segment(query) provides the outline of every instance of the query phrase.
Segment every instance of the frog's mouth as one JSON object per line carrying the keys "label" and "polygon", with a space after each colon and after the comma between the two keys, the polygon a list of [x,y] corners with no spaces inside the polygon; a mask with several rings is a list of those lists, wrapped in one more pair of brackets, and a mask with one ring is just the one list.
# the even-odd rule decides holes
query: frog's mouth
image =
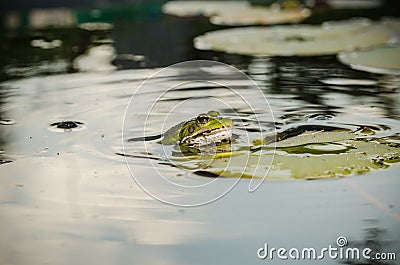
{"label": "frog's mouth", "polygon": [[220,143],[225,142],[229,142],[232,136],[232,127],[225,126],[225,127],[213,129],[203,128],[198,131],[192,135],[184,137],[180,142],[182,144],[188,144],[196,146],[209,145],[211,145]]}

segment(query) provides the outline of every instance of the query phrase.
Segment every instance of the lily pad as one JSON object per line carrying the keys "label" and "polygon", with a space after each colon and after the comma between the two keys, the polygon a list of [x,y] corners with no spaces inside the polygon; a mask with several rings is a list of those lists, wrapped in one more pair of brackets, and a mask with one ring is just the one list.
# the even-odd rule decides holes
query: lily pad
{"label": "lily pad", "polygon": [[393,47],[385,47],[373,49],[364,51],[341,53],[338,55],[338,59],[343,63],[349,65],[354,69],[361,70],[374,73],[387,74],[393,74],[400,75],[400,46]]}
{"label": "lily pad", "polygon": [[[322,132],[307,133],[280,141],[275,144],[270,144],[259,147],[255,146],[251,152],[244,152],[230,153],[226,156],[218,156],[213,159],[197,160],[197,167],[203,169],[200,171],[224,177],[263,178],[280,180],[289,179],[314,179],[340,177],[361,174],[374,170],[386,168],[400,161],[400,145],[392,140],[398,139],[394,136],[378,139],[350,131]],[[184,168],[185,162],[181,161],[176,164],[181,163]]]}
{"label": "lily pad", "polygon": [[192,16],[199,15],[210,16],[221,12],[225,12],[231,10],[241,10],[244,8],[250,7],[250,3],[246,1],[170,1],[163,5],[162,9],[164,13],[177,16]]}
{"label": "lily pad", "polygon": [[[394,161],[399,162],[400,152],[399,148],[394,147],[378,143],[365,141],[350,141],[347,144],[353,148],[342,149],[347,151],[339,153],[327,152],[314,154],[305,148],[307,146],[299,147],[299,153],[292,152],[286,153],[285,151],[277,152],[273,158],[273,162],[269,172],[267,175],[269,164],[264,164],[263,161],[270,161],[272,158],[272,154],[266,153],[238,156],[234,156],[230,160],[224,159],[216,159],[209,166],[208,171],[225,177],[264,178],[265,176],[269,179],[314,179],[340,177],[351,174],[354,175],[365,173],[374,170],[388,167]],[[229,165],[236,165],[235,167]]]}
{"label": "lily pad", "polygon": [[278,24],[283,23],[298,22],[303,20],[311,15],[311,10],[303,8],[289,9],[275,9],[264,7],[248,7],[250,8],[243,9],[225,10],[215,15],[210,18],[210,22],[217,25],[230,25],[234,26],[241,25],[259,25]]}
{"label": "lily pad", "polygon": [[290,56],[294,55],[305,56],[314,56],[335,54],[341,52],[359,50],[383,45],[387,43],[390,38],[389,34],[381,30],[368,20],[363,19],[335,22],[328,22],[324,23],[320,26],[310,25],[299,25],[264,27],[252,27],[228,29],[211,32],[205,34],[194,39],[194,46],[198,49],[220,51],[236,54],[251,55],[284,56]]}

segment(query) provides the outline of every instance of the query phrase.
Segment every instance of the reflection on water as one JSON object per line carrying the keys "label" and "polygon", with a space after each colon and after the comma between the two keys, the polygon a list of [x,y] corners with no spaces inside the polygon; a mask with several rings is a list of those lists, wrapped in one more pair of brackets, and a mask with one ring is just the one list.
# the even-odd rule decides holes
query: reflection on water
{"label": "reflection on water", "polygon": [[89,48],[85,54],[81,55],[75,59],[73,64],[76,69],[82,72],[93,71],[109,71],[116,70],[116,66],[112,65],[111,63],[116,56],[114,47],[108,43],[101,45]]}
{"label": "reflection on water", "polygon": [[89,47],[101,45],[103,39],[109,39],[110,34],[110,30],[103,30],[91,31],[78,28],[63,28],[59,29],[46,29],[26,30],[19,34],[12,32],[5,32],[0,36],[1,40],[0,49],[3,55],[0,65],[0,80],[7,80],[13,78],[65,73],[76,71],[73,65],[74,59],[84,54]]}
{"label": "reflection on water", "polygon": [[[377,253],[385,255],[388,258],[383,258],[382,260],[376,259],[368,260],[361,258],[358,260],[353,259],[349,259],[343,262],[345,264],[358,264],[383,265],[396,264],[396,260],[398,259],[398,248],[392,248],[393,243],[399,244],[397,236],[394,238],[387,233],[386,229],[379,227],[379,221],[372,219],[364,221],[369,225],[364,229],[363,233],[363,237],[359,240],[351,241],[346,247],[352,248],[356,248],[360,250],[367,248],[371,249],[371,253],[370,256],[373,257]],[[395,254],[394,258],[389,256]]]}
{"label": "reflection on water", "polygon": [[333,122],[372,125],[378,125],[377,119],[388,119],[388,125],[394,133],[398,131],[397,125],[390,124],[396,124],[399,116],[398,94],[399,84],[397,76],[377,75],[355,71],[343,66],[331,57],[315,57],[311,58],[266,58],[256,58],[249,64],[248,71],[249,75],[257,81],[264,90],[275,110],[274,114],[278,125],[310,120],[329,120]]}

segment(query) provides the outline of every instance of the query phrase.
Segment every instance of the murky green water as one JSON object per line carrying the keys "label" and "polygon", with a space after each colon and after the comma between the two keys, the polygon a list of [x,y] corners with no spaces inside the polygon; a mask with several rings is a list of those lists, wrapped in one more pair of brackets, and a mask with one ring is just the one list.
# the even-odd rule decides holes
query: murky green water
{"label": "murky green water", "polygon": [[[171,50],[174,58],[213,58],[233,65],[255,80],[258,87],[238,79],[229,72],[194,68],[178,68],[148,81],[149,76],[157,75],[159,69],[145,69],[36,76],[1,82],[0,164],[0,264],[219,264],[305,264],[303,260],[259,259],[256,251],[267,243],[269,247],[300,248],[313,247],[319,250],[330,245],[337,247],[336,240],[340,235],[347,238],[349,247],[370,247],[376,252],[398,252],[400,228],[399,165],[394,163],[360,172],[353,172],[347,177],[308,181],[294,179],[288,174],[277,180],[266,179],[256,191],[249,193],[249,179],[210,177],[197,167],[197,159],[184,163],[171,160],[174,147],[161,145],[154,142],[127,142],[129,138],[161,133],[173,125],[210,110],[216,110],[223,116],[233,119],[235,125],[233,151],[244,152],[261,135],[306,125],[331,126],[353,130],[372,127],[374,141],[389,139],[394,147],[398,148],[400,107],[399,76],[371,74],[353,70],[339,63],[334,56],[308,58],[292,57],[244,57],[218,53],[184,54],[193,48]],[[319,155],[336,155],[343,152],[341,144],[307,146]],[[327,257],[320,260],[306,260],[307,264],[359,264],[345,259]],[[279,154],[289,156],[299,155],[297,150],[281,149]],[[205,76],[218,82],[193,82],[193,78]],[[300,171],[316,167],[305,158]],[[184,205],[205,204],[199,207],[176,207],[159,201]],[[116,44],[118,54],[128,49],[122,41]],[[170,62],[169,53],[159,61]],[[150,56],[150,65],[158,63]],[[390,261],[372,264],[396,264]],[[182,24],[183,33],[190,27]],[[133,104],[128,106],[136,90]],[[143,45],[143,51],[151,48]],[[176,20],[167,20],[175,25]]]}

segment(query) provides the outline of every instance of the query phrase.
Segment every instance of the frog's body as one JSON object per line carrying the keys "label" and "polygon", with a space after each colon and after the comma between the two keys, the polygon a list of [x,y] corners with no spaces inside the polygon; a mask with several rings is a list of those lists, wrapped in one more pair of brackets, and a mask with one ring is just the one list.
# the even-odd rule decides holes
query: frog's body
{"label": "frog's body", "polygon": [[186,145],[199,146],[229,142],[232,136],[232,130],[233,122],[231,119],[219,117],[219,113],[215,111],[210,111],[206,114],[199,114],[197,117],[185,122],[180,123],[171,128],[163,134],[163,137],[160,143],[165,145],[180,144]]}

